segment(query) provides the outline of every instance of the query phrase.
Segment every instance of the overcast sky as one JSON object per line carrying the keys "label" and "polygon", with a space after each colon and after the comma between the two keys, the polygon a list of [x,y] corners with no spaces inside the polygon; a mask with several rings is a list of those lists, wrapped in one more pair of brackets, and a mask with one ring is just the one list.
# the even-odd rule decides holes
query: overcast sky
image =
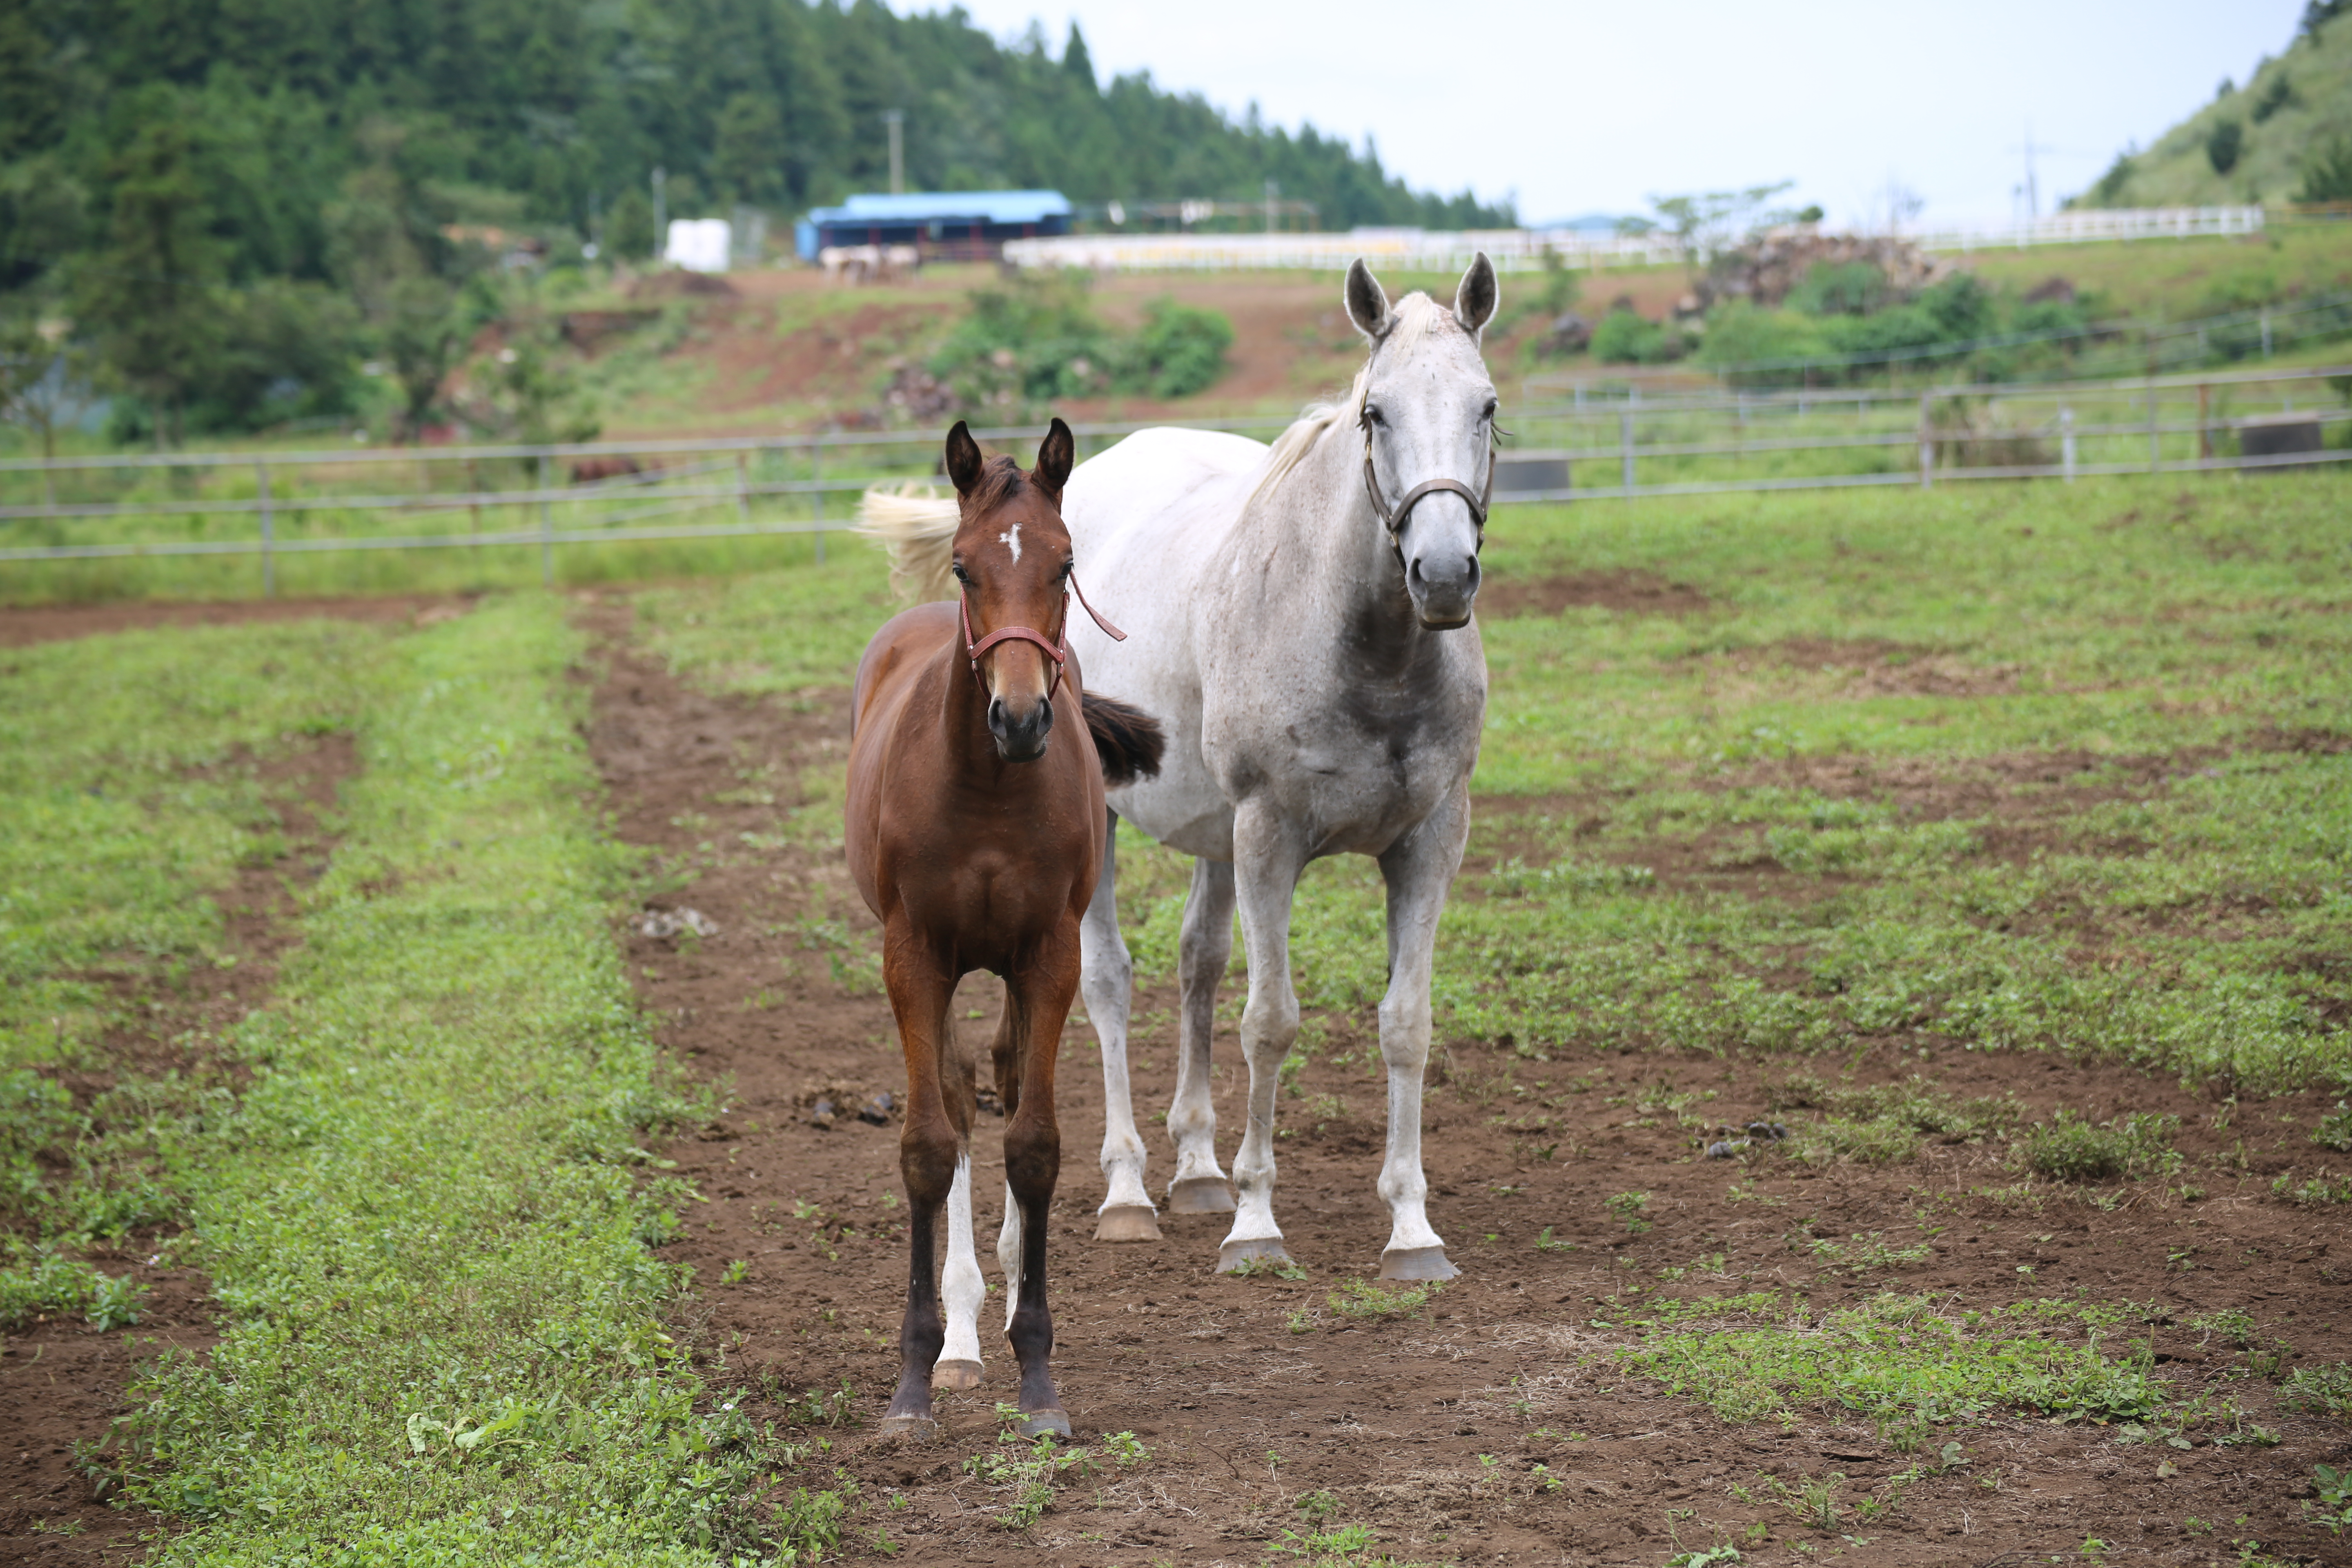
{"label": "overcast sky", "polygon": [[[1102,76],[1148,68],[1160,87],[1200,93],[1237,114],[1255,100],[1271,121],[1376,141],[1386,163],[1418,187],[1515,196],[1526,221],[1645,210],[1647,195],[1795,180],[1793,201],[1820,203],[1834,220],[1864,219],[1892,177],[1925,198],[1929,221],[2006,220],[2013,210],[2031,123],[2043,209],[2089,184],[2130,141],[2147,142],[2290,40],[2304,1],[1983,0],[1936,6],[1834,0],[1581,6],[1530,0],[1356,0],[1341,6],[1275,0],[963,0],[977,25],[1011,38],[1038,21],[1056,51],[1075,17]],[[1133,192],[1163,198],[1206,193]],[[933,5],[892,0],[903,12]]]}

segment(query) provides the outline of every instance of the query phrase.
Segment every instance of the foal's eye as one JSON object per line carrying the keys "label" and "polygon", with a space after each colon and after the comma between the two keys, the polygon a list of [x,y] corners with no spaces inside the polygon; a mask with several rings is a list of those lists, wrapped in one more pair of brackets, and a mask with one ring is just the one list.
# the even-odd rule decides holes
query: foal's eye
{"label": "foal's eye", "polygon": [[972,580],[961,563],[951,563],[950,571],[955,579],[960,583],[967,586],[971,585]]}

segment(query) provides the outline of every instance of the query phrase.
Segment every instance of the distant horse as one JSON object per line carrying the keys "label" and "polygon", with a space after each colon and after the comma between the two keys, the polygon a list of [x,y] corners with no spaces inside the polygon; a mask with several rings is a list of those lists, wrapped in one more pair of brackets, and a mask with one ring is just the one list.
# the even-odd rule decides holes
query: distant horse
{"label": "distant horse", "polygon": [[[1060,1164],[1053,1089],[1059,1038],[1079,983],[1081,921],[1099,875],[1107,782],[1124,784],[1157,772],[1162,744],[1158,723],[1137,710],[1086,691],[1067,647],[1075,555],[1057,508],[1076,455],[1070,429],[1055,418],[1029,473],[1003,456],[986,460],[961,421],[945,440],[946,468],[959,495],[952,507],[877,494],[866,499],[863,529],[890,545],[894,578],[915,597],[953,596],[898,614],[871,640],[856,669],[846,819],[847,863],[883,929],[884,974],[907,1060],[909,1091],[900,1163],[909,1199],[910,1281],[901,1335],[902,1372],[885,1427],[929,1430],[935,1387],[975,1388],[982,1371],[976,1320],[985,1289],[973,1248],[970,1142],[976,1101],[974,1063],[955,1046],[950,1006],[961,976],[985,968],[1005,980],[1004,1005],[992,1051],[996,1087],[1005,1115],[1006,1215],[997,1251],[1011,1284],[1007,1333],[1020,1365],[1024,1434],[1070,1432],[1048,1365],[1054,1335],[1045,1294],[1046,1218]],[[949,1229],[943,1286],[935,1282],[935,1235],[944,1207]]]}
{"label": "distant horse", "polygon": [[[1240,1201],[1218,1268],[1286,1255],[1273,1210],[1276,1072],[1300,1029],[1288,942],[1294,888],[1309,860],[1346,852],[1375,857],[1387,885],[1388,985],[1378,1016],[1388,1083],[1387,1147],[1376,1188],[1392,1214],[1382,1277],[1439,1279],[1457,1273],[1426,1215],[1420,1119],[1436,926],[1469,831],[1469,786],[1483,721],[1487,676],[1473,611],[1492,474],[1496,397],[1478,342],[1499,301],[1494,268],[1481,253],[1461,279],[1451,309],[1413,292],[1393,308],[1360,258],[1346,275],[1343,303],[1370,352],[1343,402],[1309,412],[1268,447],[1234,435],[1169,428],[1139,432],[1082,466],[1071,479],[1065,513],[1097,595],[1136,635],[1125,647],[1079,629],[1088,668],[1169,726],[1167,767],[1109,792],[1110,805],[1150,836],[1196,858],[1181,930],[1179,1083],[1167,1124],[1178,1155],[1168,1200],[1176,1213],[1235,1209],[1216,1160],[1209,1075],[1215,989],[1227,963],[1236,901],[1248,958],[1248,995],[1239,1031],[1250,1070],[1247,1123],[1232,1169]],[[1108,848],[1085,925],[1085,998],[1101,1043],[1108,1109],[1098,1239],[1158,1239],[1126,1071],[1131,966],[1117,924],[1114,860]]]}

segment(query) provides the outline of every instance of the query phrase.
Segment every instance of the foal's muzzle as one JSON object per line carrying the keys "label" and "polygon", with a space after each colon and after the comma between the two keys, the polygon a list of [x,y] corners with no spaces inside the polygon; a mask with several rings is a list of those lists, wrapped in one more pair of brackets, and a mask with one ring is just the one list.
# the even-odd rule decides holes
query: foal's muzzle
{"label": "foal's muzzle", "polygon": [[1055,720],[1052,701],[1041,699],[1034,701],[1025,710],[1016,714],[1001,697],[992,699],[987,710],[987,723],[1002,760],[1015,763],[1035,762],[1045,754]]}

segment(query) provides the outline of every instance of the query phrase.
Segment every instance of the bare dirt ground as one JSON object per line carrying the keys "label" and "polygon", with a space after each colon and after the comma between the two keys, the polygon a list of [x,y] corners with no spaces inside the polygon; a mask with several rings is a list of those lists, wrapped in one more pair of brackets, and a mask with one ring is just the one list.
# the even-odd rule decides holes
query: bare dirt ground
{"label": "bare dirt ground", "polygon": [[[176,1263],[161,1234],[135,1234],[83,1254],[103,1272],[133,1278],[149,1291],[135,1328],[107,1332],[76,1320],[45,1320],[0,1340],[0,1568],[23,1563],[61,1568],[121,1562],[138,1552],[155,1522],[145,1510],[117,1511],[95,1491],[76,1449],[99,1447],[129,1408],[125,1390],[144,1365],[167,1350],[201,1354],[217,1342],[209,1279]],[[131,974],[103,975],[134,1005],[107,1035],[102,1056],[109,1068],[59,1076],[83,1110],[123,1077],[236,1078],[233,1069],[208,1055],[206,1046],[267,1000],[293,935],[294,886],[317,879],[332,848],[319,818],[360,764],[351,736],[337,734],[267,762],[256,771],[279,801],[286,851],[269,863],[242,868],[231,888],[218,896],[236,965],[219,972],[211,994],[155,997]],[[21,645],[28,620],[53,637],[88,635],[137,625],[188,624],[173,611],[256,609],[273,613],[280,606],[123,605],[74,611],[11,611],[0,616],[0,642]],[[414,603],[360,601],[383,615],[417,613]]]}
{"label": "bare dirt ground", "polygon": [[[1136,1468],[1069,1480],[1025,1533],[1004,1527],[1007,1496],[964,1468],[993,1445],[1013,1363],[984,1314],[987,1381],[971,1395],[943,1394],[936,1444],[887,1444],[870,1426],[894,1380],[906,1266],[894,1126],[860,1122],[856,1108],[903,1082],[887,1003],[843,933],[871,928],[833,845],[792,815],[845,755],[846,720],[837,699],[795,706],[704,695],[628,647],[626,605],[613,600],[590,621],[600,638],[592,742],[624,837],[656,854],[664,908],[701,911],[716,936],[626,936],[631,971],[667,1046],[731,1090],[727,1111],[667,1152],[699,1194],[673,1254],[697,1268],[698,1301],[683,1324],[719,1386],[752,1386],[751,1412],[812,1447],[768,1500],[854,1478],[865,1505],[842,1549],[851,1559],[1115,1564],[1296,1562],[1314,1530],[1362,1523],[1398,1561],[1663,1564],[1674,1552],[1740,1538],[1749,1559],[1986,1564],[2080,1556],[2091,1536],[2112,1562],[2240,1563],[2242,1541],[2283,1560],[2352,1563],[2345,1545],[2301,1521],[2313,1465],[2352,1455],[2344,1428],[2273,1405],[2270,1385],[2189,1319],[2236,1308],[2307,1362],[2352,1356],[2352,1268],[2336,1222],[2265,1198],[2319,1096],[2239,1108],[2234,1126],[2169,1081],[2036,1057],[1872,1052],[1853,1065],[1862,1083],[1927,1075],[1953,1096],[2012,1094],[2029,1113],[2171,1111],[2207,1197],[2191,1202],[2134,1187],[2106,1211],[2054,1186],[1996,1200],[2018,1180],[1993,1147],[1932,1144],[1918,1160],[1880,1167],[1699,1159],[1707,1131],[1640,1107],[1667,1085],[1714,1093],[1705,1116],[1735,1124],[1763,1110],[1791,1072],[1844,1066],[1628,1053],[1531,1063],[1491,1043],[1451,1041],[1434,1066],[1426,1121],[1433,1218],[1465,1274],[1413,1318],[1356,1324],[1327,1305],[1335,1286],[1373,1274],[1388,1222],[1373,1191],[1383,1092],[1361,1064],[1373,1021],[1342,1015],[1284,1117],[1277,1209],[1306,1280],[1213,1276],[1223,1217],[1167,1215],[1156,1247],[1093,1243],[1101,1094],[1089,1030],[1074,1021],[1062,1054],[1063,1179],[1051,1242],[1058,1379],[1080,1441],[1132,1431],[1151,1455]],[[1943,1293],[1974,1307],[2047,1296],[2146,1303],[2158,1375],[2236,1398],[2277,1446],[2126,1446],[2110,1428],[2005,1415],[1936,1432],[1963,1444],[1963,1463],[1912,1483],[1892,1512],[1866,1521],[1852,1508],[1914,1463],[1862,1420],[1734,1425],[1612,1366],[1621,1334],[1599,1324],[1675,1269],[1674,1291],[1791,1288],[1822,1310],[1888,1289]],[[1859,1276],[1820,1264],[1810,1240],[1940,1223],[1925,1261]],[[1134,1052],[1139,1116],[1166,1105],[1172,1089],[1173,986],[1137,997]],[[1802,1527],[1770,1489],[1833,1477],[1845,1511],[1832,1530]],[[1244,1079],[1230,1032],[1218,1040],[1221,1154],[1231,1159]],[[984,1236],[1001,1213],[1001,1156],[986,1116],[973,1154]],[[967,981],[968,1046],[984,1047],[997,1003],[992,981]],[[1647,1190],[1654,1230],[1629,1235],[1605,1200]],[[1606,594],[1673,595],[1672,584],[1585,584],[1532,596],[1539,603]],[[848,1384],[844,1426],[814,1418],[805,1398]],[[1161,1133],[1147,1123],[1158,1182],[1171,1166]],[[1555,803],[1495,802],[1488,812],[1548,810]]]}

